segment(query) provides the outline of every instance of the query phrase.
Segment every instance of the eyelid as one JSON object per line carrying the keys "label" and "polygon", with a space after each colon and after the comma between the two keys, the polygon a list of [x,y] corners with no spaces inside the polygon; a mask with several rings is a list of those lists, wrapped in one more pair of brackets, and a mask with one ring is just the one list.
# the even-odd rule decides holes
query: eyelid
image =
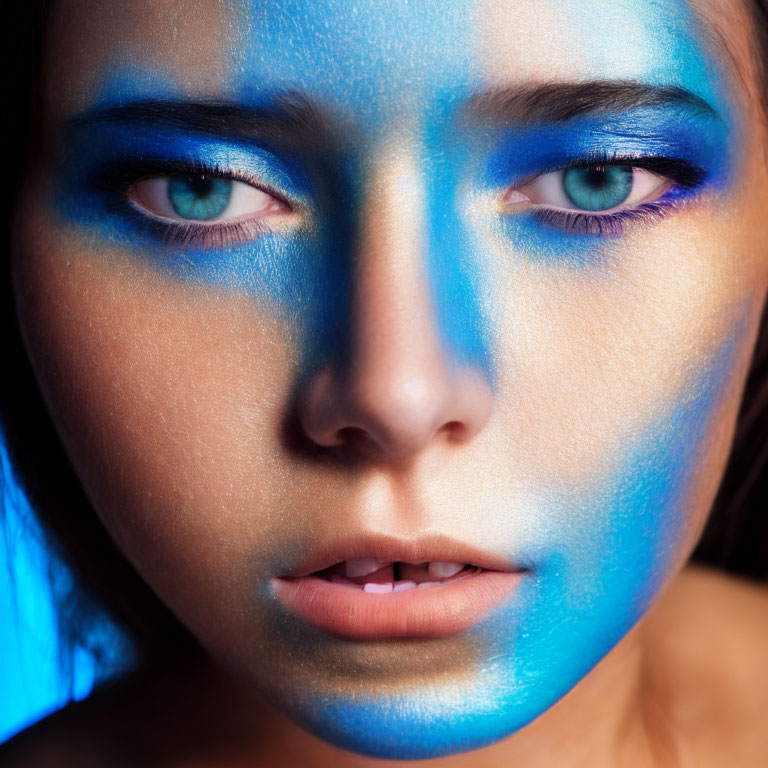
{"label": "eyelid", "polygon": [[619,211],[629,210],[662,197],[675,185],[674,180],[649,170],[626,163],[596,163],[579,166],[570,166],[587,168],[611,165],[631,169],[633,173],[632,186],[628,196],[619,204],[610,208],[598,210],[588,210],[580,207],[568,199],[564,184],[565,175],[571,168],[564,168],[540,174],[526,182],[510,188],[504,195],[504,202],[511,208],[516,206],[527,207],[539,207],[554,211],[583,212],[595,216],[607,216]]}
{"label": "eyelid", "polygon": [[[680,157],[655,155],[628,155],[597,152],[577,157],[529,176],[506,187],[501,198],[501,215],[512,218],[529,212],[536,224],[550,230],[559,230],[567,234],[605,238],[620,238],[628,228],[635,223],[649,225],[672,215],[685,203],[696,198],[711,176],[704,168]],[[563,172],[571,168],[586,168],[609,165],[641,169],[667,180],[666,188],[659,191],[652,199],[600,213],[578,208],[558,208],[542,204],[534,205],[516,192],[546,173]]]}
{"label": "eyelid", "polygon": [[[174,173],[167,173],[144,177],[130,185],[125,194],[132,203],[143,212],[166,221],[184,224],[192,222],[198,225],[209,226],[224,222],[232,222],[258,216],[270,217],[291,211],[291,207],[275,196],[258,186],[229,176],[199,173],[184,174]],[[215,217],[200,219],[182,216],[173,210],[169,195],[169,189],[172,179],[185,176],[202,179],[221,180],[231,185],[226,207]]]}
{"label": "eyelid", "polygon": [[518,188],[527,184],[543,174],[578,167],[617,165],[643,169],[668,178],[684,189],[693,189],[700,186],[710,175],[704,168],[684,158],[667,155],[626,154],[621,152],[590,151],[557,163],[547,163],[546,167],[542,167],[515,180],[513,186]]}
{"label": "eyelid", "polygon": [[[133,231],[167,247],[194,251],[207,249],[236,247],[249,244],[271,235],[287,235],[305,223],[311,211],[310,203],[290,188],[290,178],[287,183],[290,191],[275,187],[260,174],[253,173],[247,157],[236,156],[238,163],[181,159],[164,156],[142,155],[104,163],[93,169],[89,175],[88,182],[90,189],[103,196],[105,209],[133,227]],[[168,217],[152,211],[134,199],[131,191],[138,184],[152,178],[186,175],[200,175],[229,180],[247,185],[269,195],[283,207],[279,213],[259,214],[229,219],[201,220]]]}

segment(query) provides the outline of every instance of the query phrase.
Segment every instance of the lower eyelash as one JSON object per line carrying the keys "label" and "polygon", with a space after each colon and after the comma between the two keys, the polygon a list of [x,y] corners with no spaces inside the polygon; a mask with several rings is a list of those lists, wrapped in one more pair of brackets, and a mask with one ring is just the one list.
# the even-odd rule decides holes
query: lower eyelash
{"label": "lower eyelash", "polygon": [[536,221],[548,226],[577,234],[611,238],[621,237],[631,223],[654,223],[677,210],[685,198],[695,194],[708,176],[704,170],[684,160],[665,157],[630,157],[601,153],[569,163],[566,168],[588,165],[620,165],[645,169],[670,179],[674,186],[662,197],[657,200],[610,214],[597,215],[583,212],[549,209],[544,207],[529,209]]}
{"label": "lower eyelash", "polygon": [[192,221],[174,221],[161,219],[149,215],[127,200],[119,200],[111,206],[112,210],[129,219],[148,234],[170,247],[192,247],[196,249],[219,248],[242,244],[265,235],[273,234],[274,230],[262,220],[254,218],[240,221],[203,224]]}
{"label": "lower eyelash", "polygon": [[[93,175],[91,182],[94,187],[111,198],[108,207],[111,212],[118,214],[149,235],[170,247],[191,247],[196,249],[217,248],[239,245],[276,231],[264,221],[256,218],[239,221],[204,224],[192,221],[162,219],[147,213],[125,197],[128,187],[142,177],[183,172],[191,174],[210,174],[250,184],[252,180],[222,168],[192,163],[169,163],[163,160],[114,164]],[[269,194],[291,206],[279,193],[266,187],[259,187]]]}
{"label": "lower eyelash", "polygon": [[652,223],[660,220],[673,211],[677,206],[672,202],[650,202],[633,209],[629,209],[606,215],[597,215],[581,212],[575,212],[542,208],[529,210],[537,222],[578,234],[608,237],[619,237],[623,235],[628,225],[637,222]]}

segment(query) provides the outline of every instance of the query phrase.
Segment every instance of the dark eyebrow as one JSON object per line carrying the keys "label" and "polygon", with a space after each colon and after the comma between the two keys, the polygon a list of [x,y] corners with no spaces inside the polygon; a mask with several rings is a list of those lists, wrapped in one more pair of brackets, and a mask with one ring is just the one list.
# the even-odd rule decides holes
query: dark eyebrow
{"label": "dark eyebrow", "polygon": [[177,128],[189,132],[218,137],[229,137],[242,140],[261,140],[273,143],[289,144],[315,143],[333,135],[331,123],[318,107],[300,94],[292,92],[275,96],[262,106],[252,106],[226,102],[194,102],[166,100],[147,100],[87,111],[68,120],[66,125],[73,126],[106,122],[127,125],[145,124],[155,127]]}
{"label": "dark eyebrow", "polygon": [[471,97],[468,102],[468,111],[476,116],[501,122],[526,123],[564,122],[588,115],[615,112],[624,112],[645,107],[678,106],[713,117],[718,118],[718,113],[708,102],[687,89],[676,86],[655,86],[632,81],[586,81],[588,82],[529,84],[518,86],[501,86]]}
{"label": "dark eyebrow", "polygon": [[[272,144],[296,146],[331,144],[338,138],[339,128],[319,106],[296,90],[274,95],[262,105],[253,106],[227,102],[205,101],[145,100],[121,105],[90,110],[65,121],[68,126],[106,122],[127,125],[145,124],[155,127],[168,127],[210,136],[246,140],[265,141]],[[615,112],[624,112],[644,107],[665,106],[682,106],[694,112],[717,118],[719,114],[708,102],[687,89],[676,86],[654,86],[632,81],[587,81],[576,83],[558,82],[497,87],[471,96],[466,103],[464,112],[482,119],[518,124],[564,122],[588,115]]]}

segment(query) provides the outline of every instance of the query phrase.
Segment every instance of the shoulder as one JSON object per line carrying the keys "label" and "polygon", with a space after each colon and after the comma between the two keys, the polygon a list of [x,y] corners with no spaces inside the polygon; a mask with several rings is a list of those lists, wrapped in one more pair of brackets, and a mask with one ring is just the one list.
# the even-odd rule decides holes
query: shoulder
{"label": "shoulder", "polygon": [[765,716],[768,706],[768,584],[758,584],[706,568],[689,566],[673,581],[649,614],[646,626],[649,676],[661,699],[667,703],[669,717],[676,723],[702,765],[717,764],[713,757],[722,751],[724,764],[744,766],[763,766],[768,755],[768,733]]}

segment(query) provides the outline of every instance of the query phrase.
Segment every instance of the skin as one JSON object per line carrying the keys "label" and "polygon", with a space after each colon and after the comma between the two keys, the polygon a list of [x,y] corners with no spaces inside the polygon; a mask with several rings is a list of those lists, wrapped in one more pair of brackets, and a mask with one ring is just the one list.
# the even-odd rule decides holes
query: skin
{"label": "skin", "polygon": [[[680,2],[454,2],[439,8],[361,3],[359,16],[338,3],[214,3],[135,2],[118,7],[85,0],[62,0],[54,10],[44,71],[43,133],[18,210],[18,244],[13,264],[22,328],[33,365],[69,455],[102,521],[136,568],[209,653],[211,662],[183,672],[184,689],[141,678],[103,699],[103,712],[141,723],[137,701],[160,700],[173,715],[167,734],[140,729],[169,764],[183,764],[178,732],[199,732],[210,765],[295,761],[302,765],[371,764],[356,753],[393,760],[447,756],[444,764],[623,765],[716,759],[718,742],[708,743],[712,715],[678,719],[709,660],[682,663],[715,621],[688,608],[693,593],[738,621],[766,598],[700,573],[679,575],[703,526],[724,467],[766,290],[763,133],[744,22],[728,29],[736,62],[719,53],[700,20],[718,16],[715,1],[690,10]],[[515,595],[465,634],[441,640],[352,643],[324,635],[291,618],[270,598],[269,580],[336,536],[387,533],[405,538],[441,531],[531,569]],[[163,239],[118,211],[92,176],[128,157],[152,155],[230,163],[286,196],[294,209],[271,219],[273,233],[225,245]],[[661,149],[702,168],[706,180],[661,216],[629,223],[620,234],[601,237],[556,227],[504,206],[504,192],[576,151],[650,154]],[[279,148],[105,118],[106,111],[142,100],[217,101],[270,109],[279,90],[302,91],[330,126],[322,154],[306,136]],[[596,80],[683,87],[710,106],[708,113],[676,104],[602,113],[557,125],[471,113],[471,96],[491,88]],[[707,687],[720,715],[744,697],[755,707],[735,717],[739,743],[759,754],[751,713],[760,709],[755,694]],[[84,734],[98,732],[95,704],[74,716]],[[225,746],[213,736],[218,723],[237,735]],[[766,627],[747,625],[744,637],[765,637]],[[68,747],[82,756],[77,735]]]}

